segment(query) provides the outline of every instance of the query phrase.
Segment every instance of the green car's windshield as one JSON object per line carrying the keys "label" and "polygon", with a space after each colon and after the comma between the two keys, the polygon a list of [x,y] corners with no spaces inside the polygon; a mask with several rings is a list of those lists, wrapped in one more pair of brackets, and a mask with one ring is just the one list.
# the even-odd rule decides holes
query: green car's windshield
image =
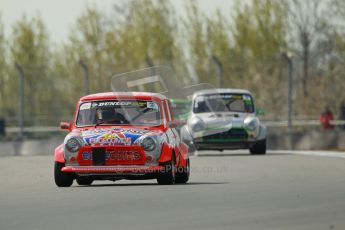
{"label": "green car's windshield", "polygon": [[219,112],[233,112],[254,113],[254,108],[253,101],[251,96],[247,94],[240,94],[222,93],[217,94],[210,94],[197,96],[194,101],[193,106],[193,113]]}

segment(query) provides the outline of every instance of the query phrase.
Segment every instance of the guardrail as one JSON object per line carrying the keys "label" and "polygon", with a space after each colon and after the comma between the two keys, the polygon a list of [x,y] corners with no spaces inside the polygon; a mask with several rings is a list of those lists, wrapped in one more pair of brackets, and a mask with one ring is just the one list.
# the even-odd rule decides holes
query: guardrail
{"label": "guardrail", "polygon": [[[57,126],[34,126],[32,127],[24,127],[24,132],[29,133],[35,133],[54,132],[59,132],[62,130]],[[292,121],[292,127],[307,126],[319,126],[321,125],[319,120],[296,120]],[[266,125],[268,127],[288,127],[288,121],[284,120],[285,121],[262,121],[262,123]],[[6,133],[16,133],[20,131],[19,127],[7,127],[6,129]],[[334,120],[330,122],[332,123],[331,124],[336,126],[341,125],[345,125],[345,120]]]}
{"label": "guardrail", "polygon": [[[319,120],[293,120],[292,122],[292,126],[296,127],[299,126],[321,126],[321,124]],[[285,121],[261,121],[268,127],[288,127],[288,121],[284,120]],[[345,125],[345,120],[334,120],[330,122],[331,124],[336,126],[341,125]]]}
{"label": "guardrail", "polygon": [[[24,132],[31,133],[36,133],[53,132],[58,132],[62,130],[59,127],[55,126],[35,126],[33,127],[24,127]],[[6,133],[16,133],[20,131],[20,128],[18,127],[9,127],[5,129],[6,131]]]}

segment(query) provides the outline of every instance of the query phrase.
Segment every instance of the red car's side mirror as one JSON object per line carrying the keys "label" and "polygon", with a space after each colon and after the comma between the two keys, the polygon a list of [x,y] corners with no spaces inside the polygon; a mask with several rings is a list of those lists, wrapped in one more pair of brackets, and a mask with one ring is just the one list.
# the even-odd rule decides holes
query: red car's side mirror
{"label": "red car's side mirror", "polygon": [[72,123],[68,122],[60,122],[60,128],[63,130],[70,130],[72,126]]}

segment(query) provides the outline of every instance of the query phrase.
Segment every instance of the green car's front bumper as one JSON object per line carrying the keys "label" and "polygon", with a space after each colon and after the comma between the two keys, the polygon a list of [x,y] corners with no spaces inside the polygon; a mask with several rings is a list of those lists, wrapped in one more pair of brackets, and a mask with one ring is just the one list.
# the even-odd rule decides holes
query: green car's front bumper
{"label": "green car's front bumper", "polygon": [[200,137],[194,138],[193,143],[193,144],[197,150],[213,150],[236,149],[246,149],[251,147],[255,142],[250,139],[249,140],[249,135],[247,131],[245,129],[241,128],[233,128],[229,130],[224,132],[218,132],[208,135],[203,135]]}

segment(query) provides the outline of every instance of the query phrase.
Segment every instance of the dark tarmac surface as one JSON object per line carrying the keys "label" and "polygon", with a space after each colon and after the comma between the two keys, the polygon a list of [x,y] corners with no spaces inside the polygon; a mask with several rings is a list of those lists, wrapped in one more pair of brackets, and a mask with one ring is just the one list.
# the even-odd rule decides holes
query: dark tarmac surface
{"label": "dark tarmac surface", "polygon": [[315,156],[308,156],[272,153],[265,156],[252,156],[241,152],[232,155],[195,157],[191,159],[192,171],[190,181],[187,185],[159,186],[155,180],[141,181],[99,181],[89,187],[79,186],[75,183],[69,188],[56,188],[53,178],[53,156],[0,157],[0,230],[41,229],[151,229],[289,229],[345,229],[345,159]]}

